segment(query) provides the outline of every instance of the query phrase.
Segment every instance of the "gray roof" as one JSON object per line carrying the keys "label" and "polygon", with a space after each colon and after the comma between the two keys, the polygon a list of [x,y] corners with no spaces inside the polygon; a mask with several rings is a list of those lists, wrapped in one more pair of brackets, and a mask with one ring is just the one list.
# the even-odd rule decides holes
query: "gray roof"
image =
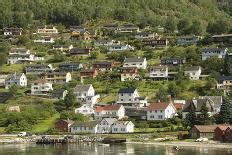
{"label": "gray roof", "polygon": [[211,103],[211,104],[215,110],[215,108],[220,108],[222,103],[222,96],[199,96],[200,99],[208,99]]}
{"label": "gray roof", "polygon": [[143,61],[147,58],[141,58],[137,57],[139,58],[125,58],[124,63],[127,63],[130,62],[128,63],[133,62],[145,62]]}
{"label": "gray roof", "polygon": [[88,85],[78,85],[75,87],[75,91],[81,92],[86,91],[88,91],[92,85],[90,84],[86,84]]}
{"label": "gray roof", "polygon": [[103,120],[102,118],[102,122],[104,120],[108,122],[110,125],[117,121],[117,119],[115,118],[104,118]]}
{"label": "gray roof", "polygon": [[228,49],[226,48],[205,48],[201,50],[203,53],[206,52],[214,52],[221,51],[219,52],[223,51],[226,51]]}
{"label": "gray roof", "polygon": [[185,70],[188,71],[197,71],[202,67],[198,66],[192,66],[190,67],[189,67]]}
{"label": "gray roof", "polygon": [[94,127],[99,123],[95,121],[91,121],[89,122],[75,122],[69,127]]}
{"label": "gray roof", "polygon": [[14,73],[16,74],[9,74],[6,79],[6,81],[11,79],[16,80],[20,79],[23,74],[24,73],[18,73],[20,74]]}
{"label": "gray roof", "polygon": [[217,80],[218,82],[222,82],[228,80],[232,80],[232,76],[220,76]]}
{"label": "gray roof", "polygon": [[119,93],[134,93],[136,89],[134,88],[121,88],[119,91]]}
{"label": "gray roof", "polygon": [[213,110],[212,102],[210,100],[206,99],[198,99],[196,100],[190,100],[186,101],[186,103],[183,108],[183,112],[188,112],[190,111],[190,107],[193,106],[194,106],[196,112],[200,112],[203,105],[209,103],[209,106],[211,107],[208,107],[210,112],[211,111]]}

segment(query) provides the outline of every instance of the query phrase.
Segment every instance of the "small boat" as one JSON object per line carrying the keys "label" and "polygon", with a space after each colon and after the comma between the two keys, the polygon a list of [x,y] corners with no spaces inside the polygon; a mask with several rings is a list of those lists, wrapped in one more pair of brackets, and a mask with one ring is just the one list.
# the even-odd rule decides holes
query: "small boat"
{"label": "small boat", "polygon": [[101,143],[97,145],[100,146],[108,146],[109,148],[110,144],[107,144]]}

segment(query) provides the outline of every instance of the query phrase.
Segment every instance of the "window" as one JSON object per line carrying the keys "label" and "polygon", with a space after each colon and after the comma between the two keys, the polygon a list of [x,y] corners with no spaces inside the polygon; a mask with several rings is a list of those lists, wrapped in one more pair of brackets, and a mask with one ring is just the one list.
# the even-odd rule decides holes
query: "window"
{"label": "window", "polygon": [[123,96],[123,93],[120,95]]}
{"label": "window", "polygon": [[158,115],[158,119],[162,119],[164,117],[162,115]]}
{"label": "window", "polygon": [[123,99],[120,100],[123,101]]}
{"label": "window", "polygon": [[161,114],[163,111],[164,110],[160,110]]}
{"label": "window", "polygon": [[157,113],[157,110],[155,110],[155,113]]}

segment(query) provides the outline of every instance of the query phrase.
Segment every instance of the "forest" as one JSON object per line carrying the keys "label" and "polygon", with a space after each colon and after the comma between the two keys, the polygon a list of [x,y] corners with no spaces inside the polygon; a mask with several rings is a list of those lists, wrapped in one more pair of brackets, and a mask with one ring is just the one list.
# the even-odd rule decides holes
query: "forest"
{"label": "forest", "polygon": [[122,21],[132,22],[142,27],[146,25],[157,26],[162,26],[169,25],[169,29],[171,24],[171,28],[175,29],[180,21],[181,20],[187,20],[182,24],[189,25],[199,25],[199,27],[204,33],[208,24],[214,25],[217,20],[227,25],[231,25],[232,19],[230,15],[231,11],[232,2],[229,0],[229,5],[221,7],[218,4],[216,0],[0,0],[0,28],[12,26],[16,26],[25,28],[29,25],[48,24],[61,24],[65,26],[85,24],[88,21],[98,21],[102,19]]}

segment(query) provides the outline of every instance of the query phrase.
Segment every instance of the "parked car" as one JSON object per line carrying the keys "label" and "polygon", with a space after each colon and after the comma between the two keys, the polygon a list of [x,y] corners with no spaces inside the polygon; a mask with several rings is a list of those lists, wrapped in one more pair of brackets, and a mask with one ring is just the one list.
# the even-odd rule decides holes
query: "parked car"
{"label": "parked car", "polygon": [[18,137],[23,137],[27,135],[27,132],[20,132],[18,135]]}

